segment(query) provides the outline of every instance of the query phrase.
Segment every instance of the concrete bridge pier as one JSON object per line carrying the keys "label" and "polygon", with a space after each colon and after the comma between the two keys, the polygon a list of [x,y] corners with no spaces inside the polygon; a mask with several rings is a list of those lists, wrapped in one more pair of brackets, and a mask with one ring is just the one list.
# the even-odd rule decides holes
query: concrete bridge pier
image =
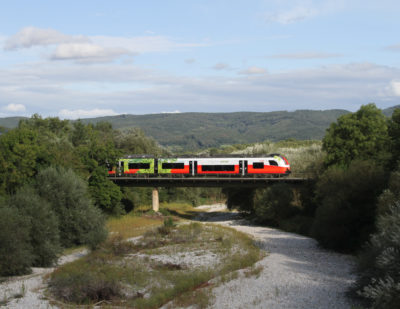
{"label": "concrete bridge pier", "polygon": [[153,187],[152,196],[152,207],[153,211],[158,212],[159,210],[159,191],[157,187],[155,187],[154,189]]}

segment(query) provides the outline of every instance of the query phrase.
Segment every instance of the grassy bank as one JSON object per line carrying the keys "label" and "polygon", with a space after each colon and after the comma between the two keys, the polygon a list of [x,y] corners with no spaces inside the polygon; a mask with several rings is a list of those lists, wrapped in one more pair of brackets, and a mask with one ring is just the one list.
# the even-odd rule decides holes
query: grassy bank
{"label": "grassy bank", "polygon": [[[193,305],[204,308],[208,303],[212,286],[235,277],[238,269],[249,268],[245,275],[256,275],[261,270],[250,267],[263,257],[262,253],[248,236],[232,229],[218,226],[196,223],[182,224],[177,227],[171,217],[155,218],[146,215],[138,216],[129,215],[118,219],[109,220],[108,226],[114,233],[103,246],[82,259],[61,267],[51,275],[49,286],[53,296],[64,303],[73,305],[80,304],[92,305],[100,302],[114,306],[125,306],[139,308],[156,308],[165,303],[172,302],[172,307]],[[168,211],[179,211],[183,214],[196,210],[187,208],[183,210],[173,204]],[[142,238],[127,242],[123,237],[132,237],[147,229]]]}

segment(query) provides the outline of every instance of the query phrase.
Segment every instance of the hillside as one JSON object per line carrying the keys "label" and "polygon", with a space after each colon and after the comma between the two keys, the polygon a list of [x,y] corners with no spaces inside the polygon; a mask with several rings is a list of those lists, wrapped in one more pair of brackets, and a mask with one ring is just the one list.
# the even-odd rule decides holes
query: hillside
{"label": "hillside", "polygon": [[248,143],[267,140],[276,141],[290,138],[301,139],[321,139],[330,123],[334,121],[341,115],[348,112],[343,110],[313,111],[309,110],[301,110],[292,112],[287,111],[263,113],[248,112],[226,113],[193,113],[138,115],[123,115],[90,119],[83,119],[85,123],[91,122],[108,121],[117,129],[125,130],[134,127],[139,127],[148,135],[152,137],[162,145],[171,147],[175,149],[182,150],[216,147],[225,144]]}
{"label": "hillside", "polygon": [[[102,121],[110,122],[114,128],[124,130],[136,127],[141,128],[147,135],[152,137],[163,146],[167,146],[175,150],[188,150],[215,147],[226,144],[238,144],[259,142],[267,140],[276,141],[292,138],[301,140],[320,139],[324,136],[326,128],[340,116],[349,112],[345,110],[327,110],[323,111],[307,110],[299,110],[291,112],[283,111],[261,113],[257,112],[211,113],[150,114],[146,115],[123,115],[82,119],[83,123],[96,123]],[[0,118],[0,127],[14,128],[22,117],[10,117],[8,118]],[[382,110],[385,115],[390,116],[395,107]]]}

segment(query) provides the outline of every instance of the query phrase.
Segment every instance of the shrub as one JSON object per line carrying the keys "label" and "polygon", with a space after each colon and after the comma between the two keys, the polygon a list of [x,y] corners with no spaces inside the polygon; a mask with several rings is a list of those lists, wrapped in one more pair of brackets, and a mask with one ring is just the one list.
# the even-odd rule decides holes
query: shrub
{"label": "shrub", "polygon": [[254,204],[255,213],[258,221],[266,223],[276,226],[279,226],[279,222],[283,219],[287,218],[294,215],[296,213],[296,209],[291,205],[293,198],[293,192],[290,186],[286,184],[276,184],[267,188],[256,193]]}
{"label": "shrub", "polygon": [[372,302],[373,308],[396,308],[400,302],[400,201],[398,201],[390,207],[388,212],[377,220],[377,232],[371,236],[370,240],[359,256],[358,265],[358,277],[356,285],[359,294]]}
{"label": "shrub", "polygon": [[244,188],[223,188],[222,193],[227,197],[226,203],[229,210],[236,209],[244,212],[253,213],[254,211],[253,202],[255,191],[254,189]]}
{"label": "shrub", "polygon": [[82,261],[76,261],[64,266],[53,273],[49,285],[51,292],[58,298],[64,301],[80,304],[96,302],[103,300],[109,300],[122,295],[122,286],[112,266],[107,264],[101,265],[96,265],[96,267],[91,267],[90,264],[83,259]]}
{"label": "shrub", "polygon": [[317,184],[317,198],[320,204],[316,211],[316,214],[311,233],[319,242],[322,246],[336,250],[355,251],[366,241],[374,229],[377,196],[381,191],[384,184],[382,169],[367,161],[353,161],[347,169],[334,166],[330,168],[322,175]]}
{"label": "shrub", "polygon": [[43,267],[52,265],[57,259],[57,255],[61,252],[58,224],[58,220],[50,205],[37,194],[32,187],[26,186],[17,191],[16,195],[11,198],[9,202],[11,206],[18,208],[21,212],[29,218],[30,223],[29,236],[33,257],[33,262],[32,266]]}
{"label": "shrub", "polygon": [[73,245],[88,244],[93,248],[106,238],[105,221],[99,209],[93,206],[88,196],[86,183],[81,179],[71,170],[66,170],[63,168],[50,167],[41,171],[36,178],[38,190],[41,197],[49,203],[57,216],[60,223],[60,239],[62,246],[69,247]]}
{"label": "shrub", "polygon": [[5,205],[0,205],[0,276],[18,275],[28,273],[34,258],[32,254],[32,248],[29,239],[30,225],[30,221],[28,217],[23,215],[19,210]]}

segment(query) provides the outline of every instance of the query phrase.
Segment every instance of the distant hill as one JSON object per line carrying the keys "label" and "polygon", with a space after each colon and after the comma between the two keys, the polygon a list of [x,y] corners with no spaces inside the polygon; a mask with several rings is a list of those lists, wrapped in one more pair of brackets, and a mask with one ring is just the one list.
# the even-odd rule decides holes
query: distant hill
{"label": "distant hill", "polygon": [[[299,110],[291,112],[283,111],[262,113],[258,112],[212,113],[149,114],[145,115],[123,115],[82,119],[83,123],[95,123],[103,121],[109,122],[117,129],[125,130],[139,126],[147,135],[152,137],[162,145],[178,150],[196,150],[202,148],[218,147],[225,144],[238,144],[259,142],[267,140],[276,141],[293,138],[301,140],[316,139],[322,139],[328,126],[342,115],[349,112],[345,110],[327,110],[323,111],[307,110]],[[8,118],[0,118],[0,126],[11,128],[16,127],[21,117],[12,117]],[[385,115],[390,116],[395,108],[400,105],[382,110]]]}
{"label": "distant hill", "polygon": [[397,106],[390,107],[382,110],[383,114],[384,114],[388,117],[392,117],[391,116],[393,112],[396,108],[400,108],[400,105],[395,105]]}
{"label": "distant hill", "polygon": [[225,144],[250,143],[267,140],[276,141],[292,138],[299,139],[320,139],[324,136],[326,128],[340,116],[349,112],[344,110],[331,110],[323,111],[299,110],[292,112],[283,111],[266,113],[248,112],[224,113],[191,113],[169,114],[131,115],[123,115],[81,120],[87,123],[95,123],[101,121],[110,122],[114,128],[124,130],[135,127],[139,127],[148,135],[152,137],[164,146],[169,146],[175,149],[185,150],[214,147]]}
{"label": "distant hill", "polygon": [[7,129],[15,128],[18,124],[21,119],[26,119],[26,117],[8,117],[4,118],[0,118],[0,127],[9,128]]}

